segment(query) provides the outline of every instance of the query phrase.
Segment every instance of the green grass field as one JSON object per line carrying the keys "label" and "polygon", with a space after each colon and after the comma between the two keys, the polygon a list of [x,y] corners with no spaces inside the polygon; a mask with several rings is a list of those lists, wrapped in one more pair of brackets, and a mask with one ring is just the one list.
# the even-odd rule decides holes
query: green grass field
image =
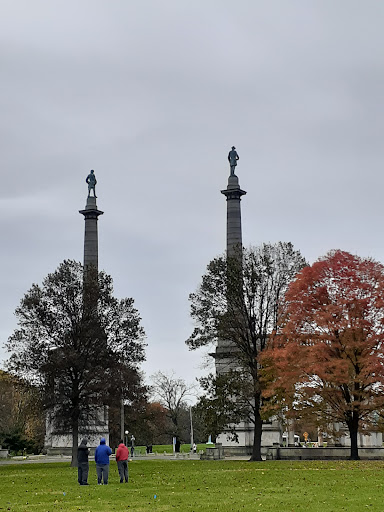
{"label": "green grass field", "polygon": [[288,462],[268,461],[260,463],[231,461],[137,460],[130,463],[130,484],[119,484],[115,462],[111,462],[110,481],[108,486],[97,486],[94,463],[90,465],[89,487],[80,487],[77,483],[77,469],[69,467],[69,463],[8,465],[0,465],[0,510],[13,511],[125,511],[129,510],[142,511],[154,510],[163,511],[179,510],[184,511],[236,511],[327,512],[336,511],[361,512],[365,510],[384,511],[384,462],[373,461],[313,462]]}
{"label": "green grass field", "polygon": [[[169,444],[167,445],[153,445],[152,450],[153,453],[163,454],[164,452],[168,454],[173,454],[173,446]],[[146,453],[146,446],[135,446],[135,453],[141,455]],[[180,451],[182,453],[190,453],[191,449],[190,444],[182,444]],[[205,451],[207,444],[197,444],[197,452]],[[213,444],[210,446],[214,446]]]}

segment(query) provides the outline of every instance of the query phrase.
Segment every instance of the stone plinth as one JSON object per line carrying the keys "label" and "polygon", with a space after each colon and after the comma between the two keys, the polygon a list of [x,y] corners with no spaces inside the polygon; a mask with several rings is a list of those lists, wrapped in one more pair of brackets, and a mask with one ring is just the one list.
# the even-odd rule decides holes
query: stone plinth
{"label": "stone plinth", "polygon": [[[267,448],[266,458],[270,460],[345,460],[350,458],[350,449],[345,447],[316,448],[292,447],[286,448],[282,447]],[[359,458],[365,460],[380,460],[384,459],[384,448],[359,448]]]}

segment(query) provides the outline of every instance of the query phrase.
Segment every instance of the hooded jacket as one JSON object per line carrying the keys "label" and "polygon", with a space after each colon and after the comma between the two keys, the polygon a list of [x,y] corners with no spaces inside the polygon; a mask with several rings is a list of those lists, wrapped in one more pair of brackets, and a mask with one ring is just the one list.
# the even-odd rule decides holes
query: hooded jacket
{"label": "hooded jacket", "polygon": [[106,465],[109,464],[109,457],[112,453],[111,449],[107,444],[106,446],[106,442],[105,438],[101,438],[100,443],[100,445],[96,448],[95,453],[95,460],[96,464]]}
{"label": "hooded jacket", "polygon": [[87,446],[87,439],[85,438],[80,442],[82,443],[78,446],[77,459],[78,464],[84,463],[88,463],[88,460],[89,450]]}
{"label": "hooded jacket", "polygon": [[120,443],[116,452],[116,461],[123,461],[128,460],[129,455],[129,451],[127,447],[126,447],[124,443]]}

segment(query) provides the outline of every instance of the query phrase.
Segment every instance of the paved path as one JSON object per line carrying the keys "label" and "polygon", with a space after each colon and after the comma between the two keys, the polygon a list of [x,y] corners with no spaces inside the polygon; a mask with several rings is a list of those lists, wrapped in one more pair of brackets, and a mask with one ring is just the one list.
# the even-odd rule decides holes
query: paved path
{"label": "paved path", "polygon": [[[46,463],[71,462],[71,456],[35,456],[31,455],[26,457],[14,457],[6,459],[0,459],[0,465],[21,464]],[[200,456],[197,454],[181,454],[176,456],[171,454],[150,454],[146,455],[135,455],[132,460],[171,460],[175,461],[184,460],[200,460]],[[111,461],[115,458],[112,456]],[[89,460],[92,460],[91,456]]]}

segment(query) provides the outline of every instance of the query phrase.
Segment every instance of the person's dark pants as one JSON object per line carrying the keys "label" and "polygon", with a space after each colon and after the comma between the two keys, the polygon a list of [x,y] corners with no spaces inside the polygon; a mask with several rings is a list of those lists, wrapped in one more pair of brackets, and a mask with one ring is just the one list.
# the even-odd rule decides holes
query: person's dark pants
{"label": "person's dark pants", "polygon": [[128,461],[126,460],[119,460],[121,461],[117,461],[118,470],[120,478],[120,483],[123,483],[123,481],[128,482]]}
{"label": "person's dark pants", "polygon": [[88,474],[89,470],[89,465],[87,462],[83,462],[78,464],[78,483],[81,485],[87,485]]}
{"label": "person's dark pants", "polygon": [[96,464],[96,468],[98,484],[104,483],[104,485],[108,484],[109,466],[109,464]]}

